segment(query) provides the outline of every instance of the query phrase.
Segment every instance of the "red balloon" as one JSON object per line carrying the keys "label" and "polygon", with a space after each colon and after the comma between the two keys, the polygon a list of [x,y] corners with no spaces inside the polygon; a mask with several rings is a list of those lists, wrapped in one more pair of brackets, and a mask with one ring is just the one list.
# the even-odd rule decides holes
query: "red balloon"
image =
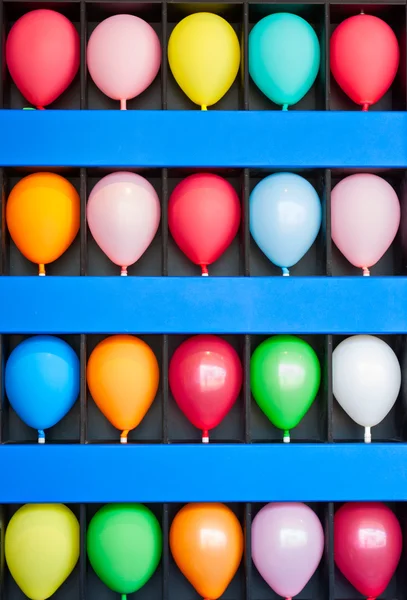
{"label": "red balloon", "polygon": [[41,108],[53,102],[72,82],[78,70],[80,62],[80,41],[79,36],[73,24],[64,16],[56,11],[45,9],[40,9],[26,13],[13,25],[8,36],[6,46],[6,58],[8,69],[16,85],[25,98],[37,108]]}
{"label": "red balloon", "polygon": [[231,409],[239,394],[242,384],[242,366],[238,355],[231,345],[221,338],[211,335],[199,335],[190,338],[179,346],[172,357],[169,368],[169,382],[172,393],[178,405],[190,422],[198,428],[203,430],[202,442],[209,442],[209,430],[217,426]]}
{"label": "red balloon", "polygon": [[169,226],[171,233],[177,244],[190,260],[202,268],[202,275],[208,275],[207,266],[216,261],[231,243],[238,231],[240,223],[241,208],[239,198],[233,187],[222,177],[212,174],[196,174],[188,177],[176,186],[169,200],[168,213]]}
{"label": "red balloon", "polygon": [[336,512],[334,520],[334,556],[336,564],[343,574],[360,593],[372,599],[382,594],[389,583],[399,563],[402,547],[402,535],[399,523],[393,512],[382,503],[346,503]]}
{"label": "red balloon", "polygon": [[396,75],[399,63],[399,47],[397,39],[393,31],[388,24],[374,16],[362,14],[344,20],[335,30],[330,40],[330,62],[332,74],[339,85],[343,90],[354,102],[363,106],[363,110],[367,110],[369,106],[375,103],[384,95],[391,85]]}

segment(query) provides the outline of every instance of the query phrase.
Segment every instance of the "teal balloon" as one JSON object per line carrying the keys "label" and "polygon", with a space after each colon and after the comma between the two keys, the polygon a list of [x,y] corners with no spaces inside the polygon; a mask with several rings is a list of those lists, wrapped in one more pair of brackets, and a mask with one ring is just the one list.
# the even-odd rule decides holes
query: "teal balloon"
{"label": "teal balloon", "polygon": [[301,100],[313,85],[319,70],[320,62],[320,47],[316,33],[309,23],[299,16],[288,13],[277,13],[264,18],[255,25],[250,34],[248,50],[249,58],[249,71],[252,78],[261,91],[271,100],[285,109]]}

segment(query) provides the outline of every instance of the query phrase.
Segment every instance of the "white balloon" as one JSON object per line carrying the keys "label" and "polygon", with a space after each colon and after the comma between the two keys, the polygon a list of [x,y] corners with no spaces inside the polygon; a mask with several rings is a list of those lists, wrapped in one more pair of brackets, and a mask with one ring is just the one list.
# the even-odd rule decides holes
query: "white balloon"
{"label": "white balloon", "polygon": [[381,422],[389,412],[395,403],[399,393],[401,384],[401,369],[396,355],[388,344],[376,337],[369,335],[357,335],[348,338],[339,344],[333,353],[333,391],[335,398],[349,416],[358,424],[365,427],[365,442],[371,442],[370,428]]}

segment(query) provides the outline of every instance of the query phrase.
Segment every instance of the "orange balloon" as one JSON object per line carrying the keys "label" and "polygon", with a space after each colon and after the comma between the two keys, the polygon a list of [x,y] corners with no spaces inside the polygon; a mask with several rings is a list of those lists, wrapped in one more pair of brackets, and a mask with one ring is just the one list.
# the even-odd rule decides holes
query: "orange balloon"
{"label": "orange balloon", "polygon": [[97,406],[109,421],[118,429],[123,430],[119,441],[126,443],[129,430],[133,429],[141,422],[151,405],[156,395],[159,382],[159,368],[157,360],[151,348],[143,341],[135,336],[127,335],[116,335],[107,338],[98,344],[91,354],[87,366],[87,381],[90,392]]}
{"label": "orange balloon", "polygon": [[45,275],[45,265],[58,259],[69,247],[78,233],[80,224],[80,199],[78,193],[69,181],[57,174],[45,172],[33,174],[25,177],[14,187],[9,196],[6,208],[6,220],[11,237],[18,248],[26,258],[39,265],[39,275]]}
{"label": "orange balloon", "polygon": [[178,512],[170,527],[170,548],[175,561],[179,568],[200,595],[206,600],[216,600],[223,594],[236,573],[243,555],[243,531],[238,519],[228,507],[220,503],[193,503],[185,506]]}

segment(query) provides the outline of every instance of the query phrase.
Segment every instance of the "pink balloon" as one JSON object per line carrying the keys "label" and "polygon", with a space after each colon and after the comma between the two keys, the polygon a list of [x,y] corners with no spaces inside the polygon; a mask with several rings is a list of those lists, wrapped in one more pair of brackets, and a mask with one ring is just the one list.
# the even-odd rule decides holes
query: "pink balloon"
{"label": "pink balloon", "polygon": [[157,231],[160,220],[160,202],[156,192],[153,187],[146,179],[139,175],[127,172],[116,172],[105,177],[98,182],[90,194],[87,206],[87,218],[90,230],[95,240],[99,246],[112,262],[122,267],[122,275],[127,275],[127,267],[135,263],[150,245]]}
{"label": "pink balloon", "polygon": [[400,222],[400,205],[396,193],[390,184],[380,177],[372,174],[355,174],[347,177],[337,184],[331,193],[331,209],[332,239],[347,260],[355,266],[362,268],[364,275],[370,275],[369,267],[377,263],[392,243],[396,235]]}
{"label": "pink balloon", "polygon": [[80,38],[73,24],[63,15],[55,11],[47,9],[39,9],[28,12],[18,19],[12,27],[8,36],[6,46],[6,60],[11,75],[16,85],[25,98],[36,107],[41,108],[50,104],[58,98],[72,82],[79,68],[80,60]]}
{"label": "pink balloon", "polygon": [[161,47],[159,39],[153,28],[144,20],[133,15],[123,14],[113,16],[106,19],[97,26],[90,37],[87,49],[87,63],[90,74],[95,83],[103,93],[113,99],[121,101],[121,108],[125,108],[126,101],[139,95],[153,82],[160,68],[161,60]]}
{"label": "pink balloon", "polygon": [[254,564],[263,578],[276,593],[285,598],[290,599],[300,593],[315,572],[319,564],[323,553],[324,543],[323,528],[317,516],[309,507],[302,503],[269,503],[261,509],[254,519],[252,525],[252,556]]}

